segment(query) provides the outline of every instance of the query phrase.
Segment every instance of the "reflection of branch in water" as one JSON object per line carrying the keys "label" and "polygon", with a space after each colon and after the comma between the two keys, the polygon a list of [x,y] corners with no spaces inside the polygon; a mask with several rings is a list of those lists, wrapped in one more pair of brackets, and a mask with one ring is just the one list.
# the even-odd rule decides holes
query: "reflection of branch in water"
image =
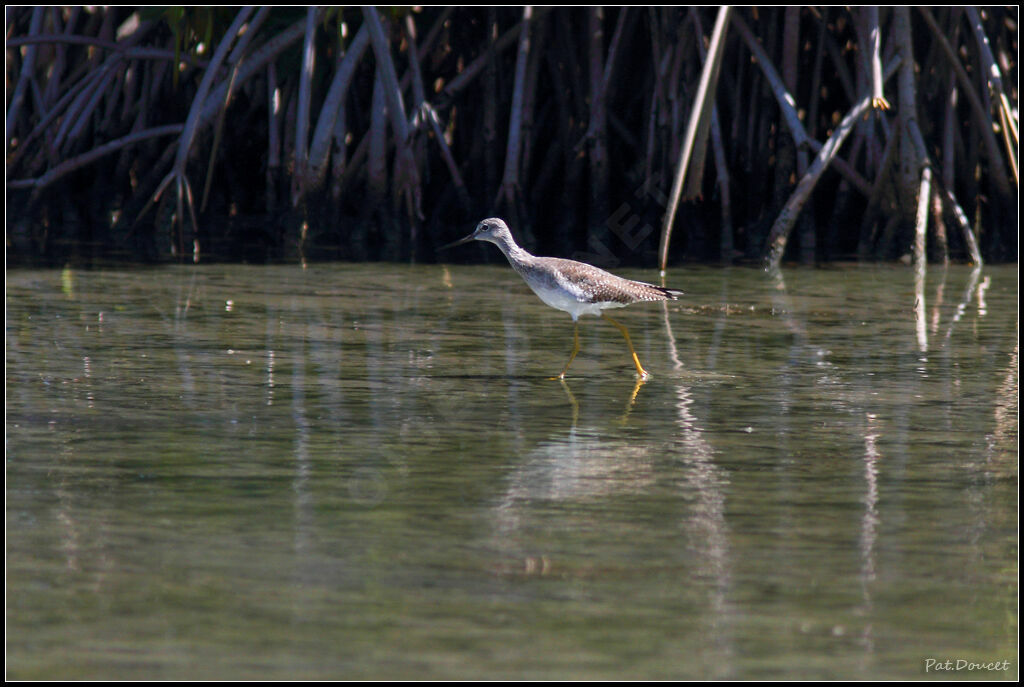
{"label": "reflection of branch in water", "polygon": [[[705,366],[713,371],[717,358],[717,352],[726,328],[730,306],[728,300],[728,277],[726,276],[722,283],[722,294],[717,309],[719,314],[716,320],[707,355]],[[668,301],[661,302],[663,320],[669,347],[669,356],[673,363],[673,369],[680,370],[684,367],[679,355],[676,341],[669,318]]]}
{"label": "reflection of branch in water", "polygon": [[292,362],[292,376],[290,390],[292,399],[291,412],[294,428],[294,472],[292,481],[294,517],[293,530],[293,547],[299,561],[309,560],[309,554],[312,547],[314,523],[313,514],[313,498],[309,483],[311,470],[310,451],[312,428],[308,417],[306,399],[307,382],[306,375],[307,364],[306,357],[309,323],[295,325],[293,350],[295,357]]}
{"label": "reflection of branch in water", "polygon": [[727,322],[730,308],[728,296],[728,277],[722,282],[722,293],[720,299],[720,313],[715,323],[705,362],[707,369],[714,371],[716,368],[718,351],[725,332]]}
{"label": "reflection of branch in water", "polygon": [[977,291],[978,311],[979,317],[984,317],[987,313],[987,305],[985,299],[985,294],[991,282],[991,276],[986,276],[984,280],[983,279]]}
{"label": "reflection of branch in water", "polygon": [[714,451],[703,435],[703,430],[691,408],[693,400],[689,390],[685,385],[679,384],[676,389],[677,443],[682,462],[687,468],[684,474],[685,486],[697,494],[697,507],[689,522],[695,535],[693,539],[698,549],[706,553],[716,576],[726,573],[722,568],[725,562],[724,557],[728,547],[725,534],[723,489],[729,481],[714,461]]}
{"label": "reflection of branch in water", "polygon": [[995,425],[989,445],[989,463],[998,470],[1008,470],[1010,475],[1016,477],[1017,467],[1019,427],[1018,413],[1019,409],[1019,390],[1018,343],[1011,354],[1003,381],[996,390],[994,407]]}
{"label": "reflection of branch in water", "polygon": [[668,301],[662,301],[661,304],[663,312],[663,319],[669,345],[669,355],[673,363],[673,369],[678,370],[682,369],[683,365],[679,358],[676,342],[670,323],[668,308]]}
{"label": "reflection of branch in water", "polygon": [[788,295],[781,270],[776,269],[767,271],[774,287],[771,297],[773,314],[780,314],[793,337],[789,351],[788,364],[779,370],[780,380],[775,389],[778,396],[780,407],[777,430],[783,441],[788,441],[790,434],[790,411],[796,403],[793,398],[794,389],[799,389],[800,381],[793,379],[793,367],[803,359],[808,339],[806,328],[793,314],[795,309]]}
{"label": "reflection of branch in water", "polygon": [[807,337],[805,325],[793,317],[794,308],[788,295],[783,275],[781,270],[776,269],[767,271],[774,288],[772,292],[772,303],[773,311],[782,315],[784,321],[791,332],[796,336],[798,346],[803,344]]}
{"label": "reflection of branch in water", "polygon": [[[511,375],[521,367],[522,355],[528,354],[528,350],[522,351],[524,341],[529,341],[522,334],[519,325],[519,317],[517,312],[506,300],[501,307],[501,315],[504,338],[504,358],[506,374]],[[522,452],[525,444],[523,414],[517,385],[510,385],[506,397],[506,408],[512,427],[516,428],[515,435],[515,444],[518,452]]]}
{"label": "reflection of branch in water", "polygon": [[710,612],[700,616],[709,619],[710,626],[705,634],[719,651],[727,657],[735,653],[734,641],[728,630],[728,595],[731,587],[732,571],[729,556],[729,541],[725,516],[725,489],[728,484],[728,477],[714,461],[714,450],[704,437],[703,428],[692,410],[693,399],[686,385],[680,384],[676,387],[677,443],[684,469],[680,486],[686,497],[693,498],[693,507],[681,524],[689,539],[689,546],[695,554],[693,559],[698,579],[708,581],[708,600]]}
{"label": "reflection of branch in water", "polygon": [[913,309],[915,320],[915,327],[918,349],[922,354],[927,353],[928,347],[926,320],[925,285],[925,269],[916,269],[914,277],[915,293],[915,299]]}
{"label": "reflection of branch in water", "polygon": [[[876,562],[874,549],[877,536],[877,530],[880,523],[878,512],[878,462],[881,457],[877,445],[879,431],[876,426],[876,416],[872,413],[866,413],[867,429],[865,434],[864,469],[865,490],[863,501],[865,510],[861,520],[861,528],[859,544],[859,550],[861,558],[861,582],[863,603],[861,609],[865,617],[870,617],[873,606],[873,600],[870,586],[876,577]],[[863,642],[869,654],[873,653],[874,643],[870,621],[865,626],[863,633]]]}
{"label": "reflection of branch in water", "polygon": [[864,499],[865,511],[862,520],[860,543],[860,551],[862,559],[862,584],[875,580],[874,544],[876,537],[876,532],[879,521],[877,510],[878,498],[878,462],[881,457],[877,445],[879,433],[876,427],[876,416],[872,413],[867,413],[868,430],[864,437],[865,443],[864,461],[865,491]]}
{"label": "reflection of branch in water", "polygon": [[942,276],[940,281],[936,287],[935,300],[932,310],[932,315],[930,331],[933,336],[937,333],[940,320],[940,313],[944,300],[944,290],[948,273],[948,264],[944,264],[941,272]]}
{"label": "reflection of branch in water", "polygon": [[955,314],[945,335],[946,340],[950,339],[955,326],[963,316],[974,294],[974,290],[977,285],[980,275],[982,269],[980,265],[976,265],[972,271],[963,298],[958,306]]}
{"label": "reflection of branch in water", "polygon": [[[191,343],[188,327],[188,315],[196,290],[197,272],[191,269],[188,273],[188,283],[186,288],[179,281],[178,288],[179,295],[176,302],[174,316],[171,325],[171,335],[174,343],[173,350],[177,359],[182,385],[182,401],[185,406],[191,408],[197,407],[196,390],[196,385],[188,349]],[[169,320],[159,307],[153,306],[165,323]]]}

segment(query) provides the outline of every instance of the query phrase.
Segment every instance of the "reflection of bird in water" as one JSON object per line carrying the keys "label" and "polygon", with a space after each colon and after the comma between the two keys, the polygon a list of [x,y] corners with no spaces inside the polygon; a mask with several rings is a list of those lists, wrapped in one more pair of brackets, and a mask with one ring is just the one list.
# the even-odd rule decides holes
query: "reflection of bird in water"
{"label": "reflection of bird in water", "polygon": [[[655,487],[659,478],[650,446],[633,444],[626,439],[607,439],[598,428],[588,428],[578,432],[574,426],[567,434],[554,437],[537,445],[508,476],[502,493],[489,512],[488,519],[493,527],[489,549],[501,556],[496,568],[503,573],[534,575],[582,575],[603,574],[594,570],[594,561],[575,559],[551,548],[552,538],[558,539],[558,532],[575,531],[593,525],[594,514],[582,504],[599,504],[605,499],[631,494],[640,497]],[[620,566],[629,566],[629,561],[605,560],[600,561],[599,570],[606,572]]]}
{"label": "reflection of bird in water", "polygon": [[[568,431],[538,444],[509,476],[509,482],[497,509],[499,530],[508,533],[519,528],[524,514],[530,511],[529,504],[539,502],[569,503],[626,493],[643,493],[654,485],[658,476],[654,468],[652,447],[642,442],[634,442],[624,438],[610,438],[602,426],[586,426],[578,431],[579,403],[566,382],[560,381],[572,411],[572,418]],[[626,403],[625,412],[619,420],[620,425],[626,421],[643,381],[638,378]]]}
{"label": "reflection of bird in water", "polygon": [[626,327],[604,314],[603,310],[622,307],[638,302],[676,300],[684,292],[642,282],[625,279],[588,264],[567,259],[534,256],[517,245],[504,221],[496,218],[482,220],[469,236],[442,247],[447,248],[475,240],[488,241],[498,246],[514,268],[524,279],[530,288],[548,305],[571,314],[574,322],[574,345],[569,360],[557,378],[564,379],[567,371],[580,349],[578,333],[578,317],[584,314],[599,315],[617,328],[625,338],[639,377],[644,380],[650,375],[641,365]]}
{"label": "reflection of bird in water", "polygon": [[627,440],[610,440],[597,437],[572,433],[568,436],[543,442],[530,452],[524,463],[512,473],[503,500],[507,506],[516,501],[576,501],[624,493],[642,493],[654,484],[657,476],[653,466],[650,447],[630,445]]}

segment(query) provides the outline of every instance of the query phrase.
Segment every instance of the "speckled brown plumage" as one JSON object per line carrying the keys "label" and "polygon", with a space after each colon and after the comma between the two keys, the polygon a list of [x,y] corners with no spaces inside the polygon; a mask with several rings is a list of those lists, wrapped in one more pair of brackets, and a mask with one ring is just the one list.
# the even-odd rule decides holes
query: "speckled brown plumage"
{"label": "speckled brown plumage", "polygon": [[623,278],[588,264],[568,259],[530,256],[533,260],[518,264],[513,263],[513,267],[526,279],[547,279],[553,286],[560,278],[573,283],[588,297],[590,303],[618,303],[626,305],[636,302],[649,301],[676,300],[684,292],[643,282]]}

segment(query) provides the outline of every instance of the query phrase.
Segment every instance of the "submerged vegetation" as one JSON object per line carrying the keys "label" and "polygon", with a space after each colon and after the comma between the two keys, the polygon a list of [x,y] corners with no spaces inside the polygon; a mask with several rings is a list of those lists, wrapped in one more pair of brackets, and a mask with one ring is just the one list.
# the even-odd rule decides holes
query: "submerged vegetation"
{"label": "submerged vegetation", "polygon": [[424,8],[22,7],[6,8],[7,261],[49,263],[94,258],[140,260],[274,259],[434,260],[435,250],[487,215],[505,216],[523,245],[538,253],[582,257],[596,263],[696,260],[819,261],[849,259],[1009,260],[1017,256],[1018,140],[1018,8],[905,7],[627,8],[436,7]]}

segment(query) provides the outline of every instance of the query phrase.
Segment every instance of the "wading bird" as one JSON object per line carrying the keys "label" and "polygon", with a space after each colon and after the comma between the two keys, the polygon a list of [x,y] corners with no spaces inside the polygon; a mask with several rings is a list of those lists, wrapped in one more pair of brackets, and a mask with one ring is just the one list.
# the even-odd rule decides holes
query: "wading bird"
{"label": "wading bird", "polygon": [[491,242],[498,246],[513,267],[542,301],[552,307],[570,313],[574,323],[574,345],[568,361],[557,378],[563,380],[569,367],[580,350],[578,331],[578,317],[584,314],[599,315],[617,328],[625,338],[639,377],[644,380],[650,376],[640,363],[626,327],[605,314],[603,310],[623,307],[637,302],[676,300],[684,292],[647,283],[625,279],[583,262],[559,258],[534,256],[516,244],[506,223],[497,217],[482,220],[470,235],[442,247],[446,249],[476,240]]}

